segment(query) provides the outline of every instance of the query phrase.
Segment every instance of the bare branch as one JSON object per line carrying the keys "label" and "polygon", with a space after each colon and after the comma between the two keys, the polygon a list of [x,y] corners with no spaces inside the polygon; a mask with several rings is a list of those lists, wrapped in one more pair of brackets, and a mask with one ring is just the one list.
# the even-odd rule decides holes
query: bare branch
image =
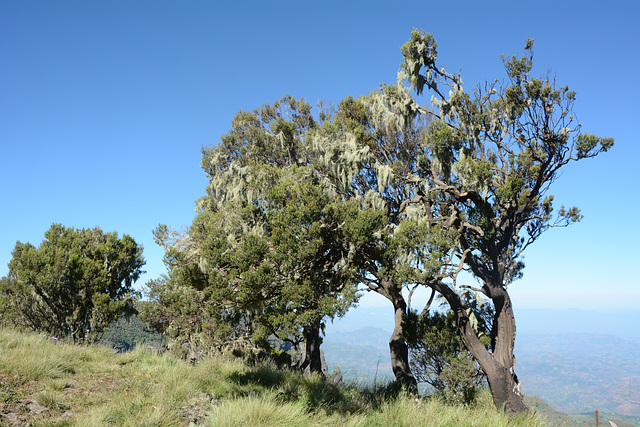
{"label": "bare branch", "polygon": [[427,303],[423,309],[420,315],[421,317],[427,314],[430,307],[434,299],[435,294],[436,292],[435,288],[431,288],[432,291],[429,299]]}

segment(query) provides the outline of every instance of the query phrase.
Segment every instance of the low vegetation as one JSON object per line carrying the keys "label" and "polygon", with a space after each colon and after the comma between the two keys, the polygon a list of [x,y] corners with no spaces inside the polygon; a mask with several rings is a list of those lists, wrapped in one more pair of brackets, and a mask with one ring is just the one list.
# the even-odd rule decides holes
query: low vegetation
{"label": "low vegetation", "polygon": [[250,366],[238,359],[221,356],[201,359],[193,363],[173,358],[167,353],[159,354],[143,344],[125,353],[116,353],[113,349],[97,345],[87,346],[72,345],[42,334],[27,333],[0,328],[0,425],[90,426],[116,425],[121,426],[175,426],[190,425],[235,426],[245,425],[260,426],[285,425],[289,426],[334,425],[357,426],[418,425],[441,426],[528,426],[543,425],[542,420],[533,415],[510,416],[495,410],[489,392],[482,393],[472,405],[448,405],[437,398],[412,398],[389,385],[367,388],[354,385],[334,384],[318,375],[278,369],[267,363]]}

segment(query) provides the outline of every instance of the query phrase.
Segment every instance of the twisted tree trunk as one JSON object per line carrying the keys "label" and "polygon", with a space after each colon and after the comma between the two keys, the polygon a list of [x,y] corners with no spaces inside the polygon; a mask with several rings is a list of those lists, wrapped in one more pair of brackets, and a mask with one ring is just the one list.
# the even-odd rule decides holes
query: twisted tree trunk
{"label": "twisted tree trunk", "polygon": [[491,390],[494,401],[497,407],[515,413],[529,411],[520,390],[521,385],[515,372],[515,362],[514,349],[516,334],[515,318],[509,295],[505,290],[493,298],[495,313],[492,335],[493,341],[493,350],[492,357],[495,369],[491,376],[487,375],[487,379]]}
{"label": "twisted tree trunk", "polygon": [[417,393],[417,382],[410,369],[408,347],[405,340],[404,335],[407,313],[407,305],[399,289],[394,289],[388,296],[392,303],[394,308],[394,319],[395,323],[393,332],[390,338],[389,343],[391,362],[392,369],[397,381],[411,393]]}
{"label": "twisted tree trunk", "polygon": [[504,290],[497,291],[493,298],[495,313],[492,335],[492,353],[482,344],[472,326],[467,312],[460,299],[459,295],[444,283],[435,283],[434,288],[444,296],[451,308],[456,314],[460,335],[466,347],[476,360],[487,377],[488,384],[496,407],[506,412],[517,413],[528,412],[529,410],[520,391],[520,383],[514,370],[515,360],[513,353],[516,332],[514,315],[508,293]]}

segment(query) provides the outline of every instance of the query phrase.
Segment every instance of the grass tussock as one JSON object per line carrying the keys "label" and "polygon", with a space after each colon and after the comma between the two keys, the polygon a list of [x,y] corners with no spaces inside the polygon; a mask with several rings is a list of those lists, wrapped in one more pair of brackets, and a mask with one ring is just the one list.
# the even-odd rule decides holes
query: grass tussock
{"label": "grass tussock", "polygon": [[[141,347],[123,354],[117,354],[109,348],[96,346],[75,346],[37,334],[22,333],[11,329],[0,329],[0,426],[7,422],[6,414],[13,414],[23,424],[58,426],[246,426],[534,426],[543,425],[543,421],[534,415],[515,417],[505,415],[496,410],[488,393],[483,393],[474,405],[468,407],[448,405],[437,398],[416,399],[405,396],[391,385],[369,387],[333,384],[318,375],[303,375],[298,372],[278,369],[268,364],[249,366],[237,359],[221,357],[203,359],[194,365]],[[34,403],[45,409],[35,413],[27,406]]]}

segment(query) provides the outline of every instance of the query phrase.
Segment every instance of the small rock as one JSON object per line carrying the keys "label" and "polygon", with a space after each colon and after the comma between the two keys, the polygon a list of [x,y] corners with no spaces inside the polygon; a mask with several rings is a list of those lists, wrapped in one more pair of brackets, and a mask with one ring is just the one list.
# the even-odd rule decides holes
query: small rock
{"label": "small rock", "polygon": [[35,414],[39,414],[45,411],[47,411],[47,408],[36,403],[30,403],[32,404],[28,404],[27,407],[29,410]]}
{"label": "small rock", "polygon": [[331,375],[329,375],[328,379],[331,384],[337,385],[341,383],[342,383],[342,376],[340,368],[337,366],[335,366]]}
{"label": "small rock", "polygon": [[13,413],[8,413],[4,414],[0,414],[2,417],[7,419],[13,422],[17,421],[17,414]]}
{"label": "small rock", "polygon": [[29,399],[25,399],[18,401],[18,403],[26,407],[32,412],[36,414],[39,414],[47,410],[47,408],[38,404],[35,400]]}

